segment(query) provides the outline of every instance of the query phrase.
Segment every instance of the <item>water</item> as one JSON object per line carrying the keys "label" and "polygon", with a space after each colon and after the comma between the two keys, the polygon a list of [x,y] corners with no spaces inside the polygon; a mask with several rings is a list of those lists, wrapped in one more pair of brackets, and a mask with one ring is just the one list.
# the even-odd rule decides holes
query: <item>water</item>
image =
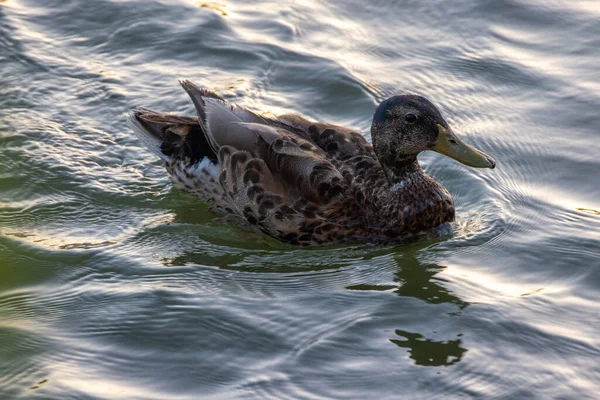
{"label": "water", "polygon": [[[600,122],[600,5],[597,1],[495,0],[448,2],[340,1],[228,2],[103,0],[97,1],[2,0],[0,4],[0,399],[286,399],[597,398],[600,388],[600,292],[600,143],[598,137]],[[191,104],[176,79],[188,78],[254,110],[290,112],[367,131],[376,103],[396,93],[421,93],[438,104],[455,130],[499,161],[496,170],[473,170],[433,153],[419,157],[427,172],[450,189],[458,209],[454,235],[404,246],[356,245],[306,249],[285,246],[221,220],[194,198],[172,190],[160,162],[139,144],[126,125],[126,112],[135,105],[193,115]]]}

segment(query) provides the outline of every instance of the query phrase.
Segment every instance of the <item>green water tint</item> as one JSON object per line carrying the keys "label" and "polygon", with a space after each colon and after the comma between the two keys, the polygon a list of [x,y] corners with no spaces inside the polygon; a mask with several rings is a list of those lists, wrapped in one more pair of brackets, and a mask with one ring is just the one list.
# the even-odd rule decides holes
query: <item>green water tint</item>
{"label": "green water tint", "polygon": [[[386,2],[295,2],[271,4],[170,2],[7,1],[0,4],[0,399],[280,399],[595,398],[600,391],[598,294],[600,286],[600,186],[596,184],[599,167],[597,61],[600,57],[599,7],[586,1],[569,3],[472,1],[438,5]],[[172,190],[163,167],[132,135],[124,120],[134,105],[191,115],[195,112],[176,80],[191,79],[250,109],[275,113],[293,112],[367,132],[374,109],[381,100],[400,93],[418,93],[432,100],[465,141],[492,154],[499,164],[495,170],[472,170],[431,151],[419,157],[424,169],[451,192],[458,211],[452,234],[399,246],[348,245],[306,249],[283,245],[218,215],[192,197]]]}

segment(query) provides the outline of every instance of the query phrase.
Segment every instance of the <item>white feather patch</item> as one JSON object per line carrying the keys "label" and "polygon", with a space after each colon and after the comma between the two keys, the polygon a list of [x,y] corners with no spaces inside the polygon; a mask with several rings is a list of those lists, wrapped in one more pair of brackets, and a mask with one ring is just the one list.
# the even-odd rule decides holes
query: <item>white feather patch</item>
{"label": "white feather patch", "polygon": [[201,161],[186,169],[187,173],[198,176],[205,171],[211,177],[216,179],[218,172],[218,166],[210,161],[210,158],[204,157]]}

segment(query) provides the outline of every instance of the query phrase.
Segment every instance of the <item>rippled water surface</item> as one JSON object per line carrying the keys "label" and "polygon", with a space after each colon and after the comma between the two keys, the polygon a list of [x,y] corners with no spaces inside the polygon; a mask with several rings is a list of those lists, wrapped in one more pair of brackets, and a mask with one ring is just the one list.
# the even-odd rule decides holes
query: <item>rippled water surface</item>
{"label": "rippled water surface", "polygon": [[[112,0],[1,0],[0,5],[0,399],[278,399],[597,398],[600,388],[600,71],[600,4],[595,0],[335,1],[224,2]],[[314,119],[355,127],[367,133],[376,103],[396,93],[421,93],[437,103],[456,130],[499,161],[496,170],[473,170],[434,153],[419,157],[427,172],[450,189],[458,209],[453,235],[403,246],[350,245],[308,249],[285,246],[220,219],[196,199],[173,190],[159,161],[140,145],[126,124],[126,114],[134,105],[193,115],[191,104],[176,79],[188,78],[252,109],[277,113],[294,111]]]}

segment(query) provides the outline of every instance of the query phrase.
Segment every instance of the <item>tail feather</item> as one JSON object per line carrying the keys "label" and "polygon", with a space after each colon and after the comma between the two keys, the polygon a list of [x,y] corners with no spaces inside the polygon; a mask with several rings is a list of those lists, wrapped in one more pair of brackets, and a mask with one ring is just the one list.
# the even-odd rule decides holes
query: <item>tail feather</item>
{"label": "tail feather", "polygon": [[172,162],[176,160],[183,160],[190,165],[202,160],[205,156],[213,163],[217,163],[217,156],[208,143],[206,137],[197,117],[193,117],[162,114],[143,108],[136,108],[130,114],[129,120],[135,134],[146,147],[166,162]]}
{"label": "tail feather", "polygon": [[130,112],[128,120],[129,124],[137,138],[153,153],[162,159],[167,162],[171,161],[169,157],[161,151],[161,147],[163,140],[162,135],[149,125],[145,123],[141,117],[147,110],[141,109],[135,109]]}

